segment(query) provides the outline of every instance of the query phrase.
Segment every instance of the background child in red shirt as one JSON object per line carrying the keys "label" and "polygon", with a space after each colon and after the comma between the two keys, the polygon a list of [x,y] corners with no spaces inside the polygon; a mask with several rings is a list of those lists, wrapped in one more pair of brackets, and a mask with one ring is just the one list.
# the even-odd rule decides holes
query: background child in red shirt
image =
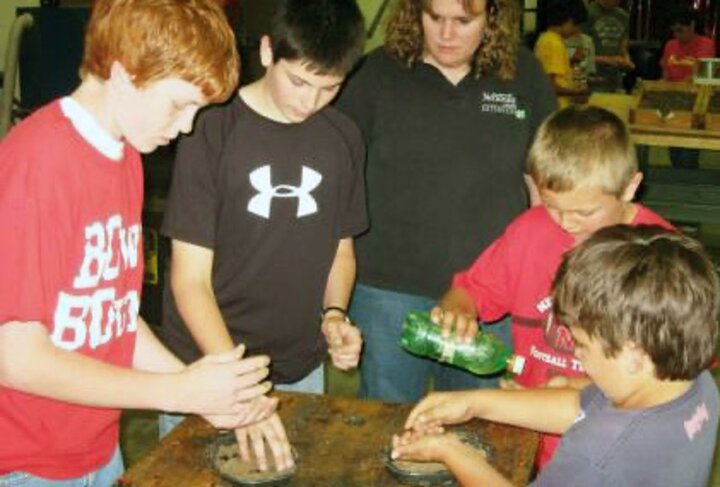
{"label": "background child in red shirt", "polygon": [[[674,37],[665,44],[661,63],[664,80],[675,82],[692,82],[695,66],[699,58],[711,58],[715,56],[715,44],[711,38],[696,34],[695,29],[695,15],[689,7],[679,7],[671,27]],[[696,149],[669,147],[669,154],[671,162],[674,167],[693,169],[699,167],[700,150]]]}
{"label": "background child in red shirt", "polygon": [[715,46],[712,39],[695,33],[695,22],[693,12],[688,8],[684,8],[676,13],[671,28],[674,37],[666,42],[664,49],[661,64],[664,79],[668,81],[691,81],[695,64],[699,58],[711,58],[715,56]]}

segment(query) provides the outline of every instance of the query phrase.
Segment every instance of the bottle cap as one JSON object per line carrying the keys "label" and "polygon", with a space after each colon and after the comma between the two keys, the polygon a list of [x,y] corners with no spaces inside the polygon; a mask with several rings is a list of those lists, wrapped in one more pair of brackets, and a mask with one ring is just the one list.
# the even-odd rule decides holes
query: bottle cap
{"label": "bottle cap", "polygon": [[516,355],[511,362],[511,367],[510,371],[514,374],[519,374],[523,371],[525,364],[526,359],[522,356]]}

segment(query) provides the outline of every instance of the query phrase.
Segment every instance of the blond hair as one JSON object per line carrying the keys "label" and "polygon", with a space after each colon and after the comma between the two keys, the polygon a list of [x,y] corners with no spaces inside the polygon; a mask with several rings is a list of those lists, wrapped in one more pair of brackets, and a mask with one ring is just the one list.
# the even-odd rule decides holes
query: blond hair
{"label": "blond hair", "polygon": [[620,198],[638,170],[636,155],[626,125],[614,114],[599,107],[574,105],[557,111],[549,116],[541,125],[530,148],[528,162],[528,172],[538,188],[558,192],[565,192],[580,188],[595,188]]}

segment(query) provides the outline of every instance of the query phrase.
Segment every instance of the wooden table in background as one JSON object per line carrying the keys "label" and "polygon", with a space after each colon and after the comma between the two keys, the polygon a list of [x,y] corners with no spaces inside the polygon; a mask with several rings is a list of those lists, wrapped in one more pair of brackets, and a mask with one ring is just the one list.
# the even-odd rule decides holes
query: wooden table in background
{"label": "wooden table in background", "polygon": [[631,136],[634,143],[639,145],[669,147],[677,147],[706,150],[720,150],[720,133],[710,131],[695,129],[688,129],[686,130],[674,128],[665,129],[661,127],[647,127],[635,125],[629,125]]}
{"label": "wooden table in background", "polygon": [[[686,169],[651,165],[649,159],[649,146],[683,148],[720,151],[720,133],[707,130],[654,127],[635,125],[630,124],[629,128],[632,141],[637,145],[640,165],[645,176],[640,195],[641,202],[668,219],[684,223],[720,225],[720,171],[713,169]],[[598,93],[591,96],[589,103],[612,111],[625,121],[628,122],[630,109],[638,103],[633,95],[606,94]]]}
{"label": "wooden table in background", "polygon": [[[291,442],[298,453],[298,470],[288,485],[303,487],[387,487],[400,484],[385,468],[383,452],[392,434],[400,430],[412,406],[360,400],[348,397],[277,392],[281,399],[280,413]],[[121,486],[146,487],[200,487],[229,485],[214,472],[205,454],[208,445],[217,435],[216,430],[199,417],[190,417],[143,458],[130,468],[120,482]],[[528,481],[537,445],[537,434],[527,430],[476,420],[467,425],[492,449],[492,463],[516,485],[525,485]]]}
{"label": "wooden table in background", "polygon": [[[648,126],[629,124],[629,128],[632,140],[635,144],[646,146],[675,147],[691,148],[707,150],[720,150],[720,133],[707,130],[694,129],[666,128],[658,126]],[[604,108],[613,112],[628,124],[629,121],[629,113],[631,108],[637,106],[638,100],[634,95],[599,93],[592,93],[588,104]]]}

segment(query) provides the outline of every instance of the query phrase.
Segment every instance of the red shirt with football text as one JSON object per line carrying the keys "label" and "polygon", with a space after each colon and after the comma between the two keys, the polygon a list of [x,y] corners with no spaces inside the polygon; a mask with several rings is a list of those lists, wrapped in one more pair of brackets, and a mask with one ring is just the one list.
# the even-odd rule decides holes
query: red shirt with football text
{"label": "red shirt with football text", "polygon": [[[462,288],[472,296],[483,322],[497,321],[507,314],[511,314],[511,329],[514,352],[527,360],[523,370],[515,380],[524,387],[539,387],[555,376],[579,377],[584,375],[584,370],[573,354],[574,346],[569,330],[553,320],[551,293],[552,281],[565,253],[574,247],[574,238],[553,221],[543,206],[537,206],[526,211],[510,224],[499,238],[479,256],[469,269],[456,273],[452,286]],[[636,204],[637,210],[633,225],[654,224],[672,228],[670,224],[659,216],[643,206]],[[538,459],[538,465],[543,466],[551,457],[557,442],[544,441]]]}

